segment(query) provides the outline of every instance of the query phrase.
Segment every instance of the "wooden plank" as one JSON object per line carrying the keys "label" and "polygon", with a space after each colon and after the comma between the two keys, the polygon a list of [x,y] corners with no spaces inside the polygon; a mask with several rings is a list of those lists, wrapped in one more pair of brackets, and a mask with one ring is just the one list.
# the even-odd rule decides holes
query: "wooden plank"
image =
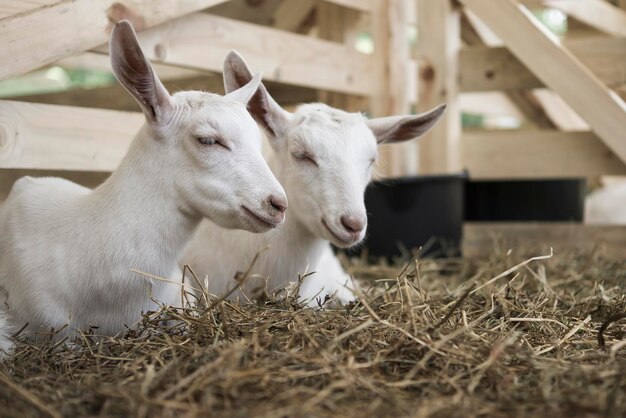
{"label": "wooden plank", "polygon": [[376,7],[376,3],[382,0],[324,0],[322,1],[340,6],[356,10],[363,12],[371,12]]}
{"label": "wooden plank", "polygon": [[598,30],[609,34],[616,37],[626,37],[626,12],[603,0],[545,0],[543,5],[559,10],[576,19]]}
{"label": "wooden plank", "polygon": [[92,171],[111,171],[115,169],[126,151],[131,140],[144,122],[143,114],[137,113],[112,111],[48,105],[23,103],[8,101],[0,101],[0,168],[11,168]]}
{"label": "wooden plank", "polygon": [[[138,105],[134,98],[120,85],[116,84],[108,87],[85,89],[72,89],[67,91],[5,98],[14,101],[50,104],[130,111],[139,111]],[[224,94],[222,75],[206,75],[180,79],[163,79],[163,84],[172,93],[183,90],[201,90]],[[284,85],[271,82],[265,82],[267,87],[277,102],[284,105],[312,102],[316,101],[316,91],[308,88]]]}
{"label": "wooden plank", "polygon": [[460,48],[460,12],[451,1],[418,0],[417,4],[419,39],[418,47],[419,75],[418,112],[423,112],[443,103],[447,104],[446,112],[439,122],[419,141],[419,173],[435,174],[460,172],[461,166],[461,123],[458,102],[457,77],[458,71],[458,52]]}
{"label": "wooden plank", "polygon": [[274,18],[274,14],[281,4],[286,3],[297,3],[301,1],[291,2],[285,2],[282,0],[230,0],[210,8],[204,12],[214,15],[262,25],[271,26]]}
{"label": "wooden plank", "polygon": [[3,0],[0,4],[0,20],[7,17],[23,13],[29,12],[42,7],[48,7],[54,4],[61,2],[63,0]]}
{"label": "wooden plank", "polygon": [[[375,48],[374,55],[376,62],[376,84],[372,89],[372,94],[370,98],[370,109],[373,117],[378,117],[410,113],[410,95],[407,87],[411,85],[410,78],[418,76],[410,70],[416,68],[410,65],[410,55],[408,39],[408,0],[386,0],[376,3],[375,8],[372,12],[372,31]],[[384,146],[380,150],[380,156],[379,173],[386,177],[394,177],[411,174],[416,174],[418,163],[416,145],[411,143]]]}
{"label": "wooden plank", "polygon": [[[278,7],[274,14],[272,26],[276,28],[294,32],[298,32],[304,20],[313,13],[316,5],[315,0],[301,0],[297,1],[285,1]],[[327,3],[321,3],[318,7],[328,5]],[[322,37],[323,40],[328,38]]]}
{"label": "wooden plank", "polygon": [[558,94],[589,124],[591,128],[612,150],[622,161],[626,161],[626,140],[622,132],[626,123],[626,104],[617,95],[613,93],[571,53],[561,45],[557,37],[540,24],[524,7],[511,0],[504,0],[496,2],[484,0],[460,0],[468,7],[496,33],[513,53],[550,88]]}
{"label": "wooden plank", "polygon": [[[461,49],[459,57],[459,89],[464,92],[499,90],[516,90],[538,88],[544,85],[542,81],[529,70],[514,54],[504,47],[473,46]],[[626,42],[622,39],[617,39],[604,36],[566,40],[562,43],[568,49],[605,84],[611,87],[626,84],[626,71],[621,63],[626,62]]]}
{"label": "wooden plank", "polygon": [[463,161],[471,177],[479,179],[513,178],[561,178],[584,177],[607,174],[626,175],[626,167],[597,136],[590,132],[571,132],[549,131],[515,131],[497,130],[495,131],[467,131],[463,133]]}
{"label": "wooden plank", "polygon": [[[352,9],[348,9],[331,3],[321,2],[317,6],[316,15],[318,35],[320,39],[336,42],[344,45],[350,47],[354,44],[357,33],[356,23],[359,17],[359,12]],[[351,112],[363,111],[367,110],[367,99],[363,97],[356,97],[345,94],[319,90],[317,101],[325,103],[331,106]]]}
{"label": "wooden plank", "polygon": [[183,0],[179,1],[159,0],[126,0],[123,5],[115,0],[76,0],[59,2],[50,6],[36,8],[28,11],[0,19],[0,63],[0,80],[21,74],[97,46],[107,41],[113,22],[126,18],[132,21],[138,30],[158,24],[167,20],[200,10],[219,3],[226,0]]}
{"label": "wooden plank", "polygon": [[[536,98],[533,91],[508,91],[500,94],[505,94],[508,98],[518,109],[523,115],[527,123],[534,127],[545,129],[555,129],[555,123],[546,115],[545,106],[541,101]],[[461,36],[466,45],[470,46],[481,45],[486,45],[492,47],[501,45],[501,40],[497,40],[488,38],[484,31],[479,31],[474,25],[480,21],[476,18],[473,22],[468,16],[468,10],[461,16]],[[480,23],[484,29],[484,24]]]}
{"label": "wooden plank", "polygon": [[510,249],[516,254],[531,256],[550,253],[550,248],[554,249],[555,255],[553,261],[558,260],[560,254],[570,251],[581,251],[588,254],[596,251],[606,257],[620,261],[626,260],[626,226],[610,225],[605,226],[587,225],[572,223],[490,223],[465,223],[463,229],[463,239],[462,250],[464,257],[473,258],[490,257],[496,255],[502,256]]}
{"label": "wooden plank", "polygon": [[[230,50],[234,49],[241,53],[252,68],[263,73],[264,80],[276,81],[296,85],[360,95],[369,95],[373,81],[371,71],[373,63],[372,57],[362,54],[347,46],[310,37],[225,18],[199,13],[168,22],[156,28],[148,29],[139,34],[140,43],[147,57],[156,62],[209,71],[221,71],[224,58]],[[103,46],[96,51],[106,52],[107,48]]]}
{"label": "wooden plank", "polygon": [[[101,53],[89,52],[62,59],[51,64],[51,66],[58,66],[67,69],[76,70],[74,69],[97,71],[112,72],[110,62],[110,57]],[[153,68],[161,80],[189,78],[194,77],[215,75],[213,73],[202,71],[194,70],[177,66],[158,64],[153,64]]]}

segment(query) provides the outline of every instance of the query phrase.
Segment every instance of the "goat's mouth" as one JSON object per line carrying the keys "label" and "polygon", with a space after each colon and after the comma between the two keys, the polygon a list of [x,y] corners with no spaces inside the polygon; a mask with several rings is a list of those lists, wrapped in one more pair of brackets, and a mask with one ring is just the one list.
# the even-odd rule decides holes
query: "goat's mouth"
{"label": "goat's mouth", "polygon": [[326,229],[335,239],[339,244],[343,246],[348,247],[355,245],[359,240],[361,234],[355,233],[347,233],[350,237],[343,236],[343,237],[334,231],[328,224],[324,218],[322,218],[321,222]]}
{"label": "goat's mouth", "polygon": [[246,215],[247,219],[252,220],[256,224],[268,229],[275,228],[282,222],[282,220],[274,219],[268,217],[262,216],[256,213],[244,206],[241,206],[242,212]]}

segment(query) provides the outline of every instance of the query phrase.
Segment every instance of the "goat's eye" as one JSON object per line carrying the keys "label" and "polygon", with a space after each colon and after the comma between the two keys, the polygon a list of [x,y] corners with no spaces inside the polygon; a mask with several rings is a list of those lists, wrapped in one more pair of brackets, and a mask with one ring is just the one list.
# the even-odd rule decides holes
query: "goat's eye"
{"label": "goat's eye", "polygon": [[227,146],[221,141],[218,138],[209,136],[197,136],[196,139],[198,143],[204,146],[220,146],[227,149],[231,149]]}
{"label": "goat's eye", "polygon": [[314,158],[314,157],[309,154],[305,152],[294,152],[290,155],[297,161],[298,161],[316,166],[319,166]]}

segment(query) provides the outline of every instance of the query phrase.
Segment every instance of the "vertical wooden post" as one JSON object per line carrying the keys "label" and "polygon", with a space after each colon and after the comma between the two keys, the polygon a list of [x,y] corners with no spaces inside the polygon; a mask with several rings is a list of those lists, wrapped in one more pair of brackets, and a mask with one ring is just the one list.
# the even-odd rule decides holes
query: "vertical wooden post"
{"label": "vertical wooden post", "polygon": [[418,112],[423,112],[442,103],[447,103],[447,110],[441,121],[420,140],[419,150],[420,172],[426,174],[456,173],[462,169],[461,153],[461,122],[458,104],[458,88],[457,84],[458,54],[460,47],[460,12],[451,0],[418,0],[417,12],[419,75]]}
{"label": "vertical wooden post", "polygon": [[[350,9],[326,2],[318,2],[317,9],[318,36],[322,39],[342,43],[353,46],[357,37],[356,25],[359,18],[360,12],[356,10]],[[347,111],[354,112],[363,110],[363,101],[358,98],[343,94],[324,91],[318,92],[318,100],[331,106],[339,108]]]}
{"label": "vertical wooden post", "polygon": [[[408,0],[380,0],[372,3],[372,30],[375,50],[374,54],[376,79],[377,83],[370,99],[370,108],[373,117],[379,117],[400,114],[406,114],[410,112],[410,96],[408,91],[410,72],[410,59],[407,29],[408,21]],[[395,176],[411,174],[416,171],[415,144],[402,144],[404,145],[382,146],[381,151],[381,174],[388,176]]]}

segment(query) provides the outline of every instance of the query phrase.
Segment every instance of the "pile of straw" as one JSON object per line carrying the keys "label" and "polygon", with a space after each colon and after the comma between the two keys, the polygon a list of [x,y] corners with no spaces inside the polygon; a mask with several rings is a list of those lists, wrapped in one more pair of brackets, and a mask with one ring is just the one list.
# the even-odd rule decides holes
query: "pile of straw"
{"label": "pile of straw", "polygon": [[405,266],[367,265],[357,260],[349,267],[362,284],[358,302],[343,308],[321,310],[301,307],[292,289],[268,297],[261,303],[209,301],[212,306],[180,309],[168,308],[145,316],[141,325],[119,337],[103,339],[87,334],[70,345],[20,343],[15,357],[0,365],[0,417],[48,416],[229,417],[488,417],[626,416],[626,294],[626,263],[605,260],[597,254],[555,255],[548,259],[526,259],[498,252],[489,260],[414,260]]}

